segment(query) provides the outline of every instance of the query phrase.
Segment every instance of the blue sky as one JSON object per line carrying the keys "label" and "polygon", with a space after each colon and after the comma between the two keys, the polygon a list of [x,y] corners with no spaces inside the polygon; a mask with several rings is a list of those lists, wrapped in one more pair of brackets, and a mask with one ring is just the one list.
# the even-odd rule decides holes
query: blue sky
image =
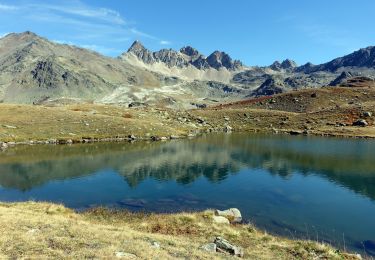
{"label": "blue sky", "polygon": [[288,58],[294,59],[299,65],[310,61],[316,64],[328,61],[335,57],[342,56],[360,48],[375,45],[375,34],[373,30],[375,23],[375,0],[313,0],[283,0],[226,0],[191,0],[187,1],[169,0],[110,0],[104,1],[94,0],[90,1],[86,0],[43,1],[39,0],[0,0],[0,36],[10,32],[32,31],[57,42],[72,44],[92,49],[109,56],[116,56],[127,49],[136,38],[150,49],[170,48],[178,49],[185,45],[191,45],[207,55],[216,50],[222,50],[230,54],[233,58],[242,60],[246,65],[270,65],[273,61]]}

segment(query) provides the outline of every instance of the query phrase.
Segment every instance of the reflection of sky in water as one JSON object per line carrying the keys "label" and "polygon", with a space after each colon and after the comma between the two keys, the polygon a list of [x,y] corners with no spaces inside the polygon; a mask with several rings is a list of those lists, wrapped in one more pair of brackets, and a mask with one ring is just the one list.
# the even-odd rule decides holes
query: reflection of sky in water
{"label": "reflection of sky in water", "polygon": [[0,160],[0,200],[11,201],[19,201],[33,199],[38,200],[60,202],[70,207],[81,209],[102,205],[110,207],[120,207],[129,209],[168,212],[183,210],[202,210],[208,208],[219,208],[238,207],[246,218],[262,229],[288,236],[323,240],[342,246],[342,237],[345,236],[346,246],[356,249],[356,243],[367,240],[375,240],[375,224],[373,220],[375,213],[375,166],[372,161],[375,156],[375,142],[370,140],[353,140],[276,136],[268,137],[233,134],[205,137],[196,139],[162,143],[114,144],[63,146],[18,147],[3,154]]}

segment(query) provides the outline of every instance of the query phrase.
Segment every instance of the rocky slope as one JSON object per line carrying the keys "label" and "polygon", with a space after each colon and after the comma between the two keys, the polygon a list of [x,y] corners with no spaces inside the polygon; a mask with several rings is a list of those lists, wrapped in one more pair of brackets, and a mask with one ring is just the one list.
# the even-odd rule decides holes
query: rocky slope
{"label": "rocky slope", "polygon": [[161,83],[159,78],[152,73],[142,70],[137,70],[127,64],[114,59],[103,57],[97,53],[73,46],[57,44],[29,32],[19,34],[10,34],[0,40],[0,101],[10,103],[30,103],[45,100],[65,97],[66,98],[89,100],[97,101],[107,96],[120,87],[125,87],[124,94],[131,91],[131,86],[139,86],[148,85],[160,87]]}
{"label": "rocky slope", "polygon": [[106,57],[94,52],[74,46],[54,43],[31,32],[9,34],[0,39],[0,102],[11,103],[49,103],[90,101],[98,103],[135,104],[164,106],[176,108],[184,108],[202,107],[220,102],[232,102],[252,96],[270,95],[295,89],[317,87],[329,85],[339,85],[355,76],[370,78],[375,77],[375,47],[368,47],[321,65],[306,64],[299,67],[293,60],[277,61],[266,67],[247,67],[224,52],[216,51],[206,57],[193,47],[187,46],[179,50],[165,49],[154,52],[149,50],[138,41],[134,42],[130,48],[118,58]]}
{"label": "rocky slope", "polygon": [[318,71],[322,71],[335,72],[343,68],[351,68],[355,69],[362,68],[368,68],[375,69],[375,46],[371,46],[366,48],[363,48],[348,55],[338,58],[326,63],[318,65],[310,65],[305,67],[301,67],[296,70],[302,71],[306,73],[310,73]]}

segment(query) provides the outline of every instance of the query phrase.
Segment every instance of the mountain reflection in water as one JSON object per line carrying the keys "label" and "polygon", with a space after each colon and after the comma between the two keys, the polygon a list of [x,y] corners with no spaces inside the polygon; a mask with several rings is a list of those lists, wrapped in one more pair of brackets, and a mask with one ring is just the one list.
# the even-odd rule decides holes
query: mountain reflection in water
{"label": "mountain reflection in water", "polygon": [[[66,146],[19,146],[0,153],[0,200],[9,201],[19,201],[31,199],[61,202],[73,208],[84,208],[100,205],[112,207],[124,207],[133,210],[165,211],[188,210],[199,210],[207,208],[238,207],[244,214],[259,226],[270,231],[286,235],[305,236],[314,232],[320,233],[322,239],[334,243],[345,233],[353,248],[362,241],[374,241],[375,225],[368,216],[375,213],[375,141],[367,140],[307,137],[273,136],[238,134],[214,134],[191,140],[177,140],[164,142],[109,143]],[[354,226],[350,221],[363,221]]]}

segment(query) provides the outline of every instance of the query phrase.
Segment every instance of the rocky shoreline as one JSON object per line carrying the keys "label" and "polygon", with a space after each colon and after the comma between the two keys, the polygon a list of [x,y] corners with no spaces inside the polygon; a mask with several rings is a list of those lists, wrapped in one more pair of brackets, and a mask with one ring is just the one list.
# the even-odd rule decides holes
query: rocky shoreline
{"label": "rocky shoreline", "polygon": [[[156,136],[141,136],[129,135],[126,137],[93,138],[87,137],[80,139],[56,139],[52,138],[47,140],[34,140],[14,142],[4,142],[0,141],[0,151],[5,150],[14,146],[19,145],[64,145],[83,144],[109,142],[123,142],[146,141],[164,141],[180,139],[195,138],[202,135],[206,134],[215,133],[220,133],[219,131],[211,131],[200,132],[193,134],[192,133],[185,135]],[[325,137],[348,138],[370,139],[374,139],[375,136],[370,135],[366,136],[360,135],[347,135],[339,133],[331,132],[333,133],[319,133],[303,130],[291,130],[279,129],[265,130],[255,129],[244,131],[237,131],[230,126],[226,126],[221,133],[229,133],[235,132],[246,133],[252,134],[250,133],[276,134],[280,134],[296,136],[320,136]]]}

